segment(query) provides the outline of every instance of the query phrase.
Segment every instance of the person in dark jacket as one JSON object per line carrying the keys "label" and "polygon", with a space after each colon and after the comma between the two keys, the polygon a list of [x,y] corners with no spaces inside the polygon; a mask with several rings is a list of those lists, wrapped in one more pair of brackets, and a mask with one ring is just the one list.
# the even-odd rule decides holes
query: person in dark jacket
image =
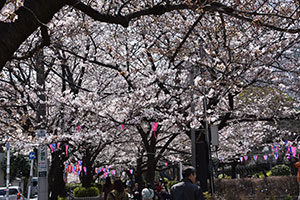
{"label": "person in dark jacket", "polygon": [[180,182],[176,184],[171,187],[171,195],[170,199],[173,200],[205,200],[205,198],[203,196],[201,188],[198,185],[194,184],[196,181],[196,177],[195,170],[193,167],[189,167],[185,169],[182,174],[183,176],[183,180]]}

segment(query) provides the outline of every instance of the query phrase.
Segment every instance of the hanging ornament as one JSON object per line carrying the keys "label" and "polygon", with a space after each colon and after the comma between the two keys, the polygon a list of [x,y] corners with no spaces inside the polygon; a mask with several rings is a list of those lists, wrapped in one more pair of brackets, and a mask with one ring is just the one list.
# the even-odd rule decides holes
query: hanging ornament
{"label": "hanging ornament", "polygon": [[81,126],[77,126],[77,131],[80,132],[81,130]]}
{"label": "hanging ornament", "polygon": [[256,155],[253,156],[253,157],[255,161],[257,160],[258,156]]}
{"label": "hanging ornament", "polygon": [[65,146],[66,152],[66,156],[68,156],[68,151],[69,145],[66,144]]}
{"label": "hanging ornament", "polygon": [[126,128],[125,127],[124,124],[121,124],[120,127],[122,131]]}
{"label": "hanging ornament", "polygon": [[263,156],[265,161],[266,160],[268,159],[268,156],[266,155]]}
{"label": "hanging ornament", "polygon": [[54,152],[52,144],[49,144],[50,150],[51,148],[51,153],[53,153]]}

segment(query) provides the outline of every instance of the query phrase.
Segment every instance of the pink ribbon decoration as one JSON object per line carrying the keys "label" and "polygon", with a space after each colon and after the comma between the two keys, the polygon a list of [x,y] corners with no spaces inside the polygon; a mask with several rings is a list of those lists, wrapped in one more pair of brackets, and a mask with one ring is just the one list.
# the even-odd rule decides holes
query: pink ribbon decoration
{"label": "pink ribbon decoration", "polygon": [[154,138],[157,139],[157,136],[155,130],[154,133]]}
{"label": "pink ribbon decoration", "polygon": [[274,157],[277,161],[278,157],[278,154],[274,154]]}
{"label": "pink ribbon decoration", "polygon": [[268,159],[268,156],[266,155],[263,156],[265,161],[266,160]]}
{"label": "pink ribbon decoration", "polygon": [[83,169],[86,175],[87,171],[86,167],[83,167]]}
{"label": "pink ribbon decoration", "polygon": [[244,160],[247,161],[248,157],[249,156],[244,156]]}
{"label": "pink ribbon decoration", "polygon": [[60,143],[57,143],[57,149],[59,149]]}
{"label": "pink ribbon decoration", "polygon": [[153,125],[153,130],[154,132],[157,131],[158,123],[159,122],[154,122]]}
{"label": "pink ribbon decoration", "polygon": [[68,167],[68,164],[65,164],[65,169],[69,168]]}
{"label": "pink ribbon decoration", "polygon": [[104,176],[105,179],[107,177],[107,173],[104,173],[103,177]]}
{"label": "pink ribbon decoration", "polygon": [[130,169],[130,174],[133,174],[133,169]]}
{"label": "pink ribbon decoration", "polygon": [[167,161],[165,164],[166,168],[168,165]]}
{"label": "pink ribbon decoration", "polygon": [[122,132],[125,128],[124,124],[121,124],[122,125],[120,125]]}
{"label": "pink ribbon decoration", "polygon": [[257,159],[257,155],[254,155],[253,157],[256,162]]}
{"label": "pink ribbon decoration", "polygon": [[52,154],[53,152],[53,148],[52,144],[49,144],[51,151]]}
{"label": "pink ribbon decoration", "polygon": [[116,172],[114,171],[116,170],[112,170],[112,175],[115,175]]}
{"label": "pink ribbon decoration", "polygon": [[80,159],[78,162],[79,165],[82,165],[82,161]]}
{"label": "pink ribbon decoration", "polygon": [[65,149],[66,147],[66,156],[68,156],[68,149],[69,145],[66,144]]}
{"label": "pink ribbon decoration", "polygon": [[240,161],[243,162],[243,157],[240,157]]}
{"label": "pink ribbon decoration", "polygon": [[77,129],[78,132],[82,131],[81,130],[81,126],[78,126]]}
{"label": "pink ribbon decoration", "polygon": [[296,156],[296,152],[297,148],[292,146],[291,147],[292,153],[295,158]]}
{"label": "pink ribbon decoration", "polygon": [[95,173],[98,174],[98,168],[95,168]]}

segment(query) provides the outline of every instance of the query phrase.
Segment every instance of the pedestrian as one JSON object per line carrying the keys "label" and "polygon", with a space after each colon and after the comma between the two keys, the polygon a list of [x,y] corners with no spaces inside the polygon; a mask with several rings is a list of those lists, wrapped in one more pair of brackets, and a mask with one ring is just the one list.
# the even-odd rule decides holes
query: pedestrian
{"label": "pedestrian", "polygon": [[129,200],[128,193],[124,191],[124,186],[123,182],[119,179],[118,179],[114,181],[113,189],[109,194],[107,197],[107,200]]}
{"label": "pedestrian", "polygon": [[182,181],[172,186],[171,191],[171,200],[205,200],[203,196],[201,188],[197,185],[195,184],[196,180],[196,178],[195,169],[192,167],[188,167],[182,172],[183,179]]}
{"label": "pedestrian", "polygon": [[133,199],[136,200],[142,200],[141,191],[140,187],[138,183],[135,183],[134,187],[132,191],[133,195]]}
{"label": "pedestrian", "polygon": [[106,200],[108,195],[112,190],[113,189],[113,185],[112,185],[110,177],[106,177],[104,187],[103,185],[102,191],[102,195],[104,198],[104,200]]}
{"label": "pedestrian", "polygon": [[298,200],[300,200],[300,162],[299,161],[295,163],[295,167],[298,169],[297,176],[297,180],[299,187],[299,191]]}
{"label": "pedestrian", "polygon": [[145,188],[143,189],[141,193],[142,193],[142,200],[153,200],[154,194],[154,192],[151,186],[151,184],[147,184]]}

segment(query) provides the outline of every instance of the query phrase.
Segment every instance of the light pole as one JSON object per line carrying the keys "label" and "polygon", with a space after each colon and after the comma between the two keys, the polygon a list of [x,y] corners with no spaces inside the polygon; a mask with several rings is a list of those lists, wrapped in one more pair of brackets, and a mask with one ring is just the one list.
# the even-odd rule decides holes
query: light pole
{"label": "light pole", "polygon": [[[38,101],[37,106],[38,104],[36,118],[39,125],[38,127],[39,129],[37,132],[37,136],[40,137],[45,137],[46,131],[45,132],[46,124],[46,109],[45,82],[45,71],[43,61],[43,49],[37,53],[36,63],[37,71],[37,81]],[[48,200],[48,166],[47,153],[47,149],[46,145],[41,145],[39,146],[38,151],[38,199],[41,200]]]}

